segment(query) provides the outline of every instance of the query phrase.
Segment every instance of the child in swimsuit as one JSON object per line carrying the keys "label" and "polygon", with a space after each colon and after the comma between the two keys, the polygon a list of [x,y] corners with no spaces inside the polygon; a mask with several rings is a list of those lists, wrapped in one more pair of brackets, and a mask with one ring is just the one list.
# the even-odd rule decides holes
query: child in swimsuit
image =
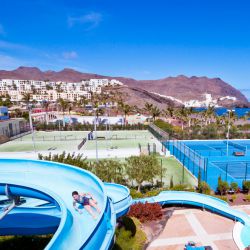
{"label": "child in swimsuit", "polygon": [[81,215],[82,213],[82,212],[77,206],[77,204],[79,204],[83,206],[93,218],[94,219],[96,219],[96,216],[94,212],[91,207],[94,207],[99,214],[101,212],[98,206],[97,205],[97,201],[93,199],[92,195],[89,193],[84,193],[80,194],[76,191],[74,191],[72,192],[73,202],[73,206],[77,212],[78,211]]}

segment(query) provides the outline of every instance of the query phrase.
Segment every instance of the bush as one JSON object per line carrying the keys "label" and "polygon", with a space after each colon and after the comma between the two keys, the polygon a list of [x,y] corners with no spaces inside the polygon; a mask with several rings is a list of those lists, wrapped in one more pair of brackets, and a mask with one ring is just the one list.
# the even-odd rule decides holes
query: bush
{"label": "bush", "polygon": [[134,189],[130,189],[130,194],[133,199],[137,199],[142,198],[145,196],[143,194]]}
{"label": "bush", "polygon": [[230,185],[231,191],[232,189],[235,193],[238,189],[238,183],[236,182],[232,182]]}
{"label": "bush", "polygon": [[149,191],[144,194],[144,197],[150,197],[158,195],[162,190],[163,189],[157,189]]}
{"label": "bush", "polygon": [[227,196],[218,196],[220,197],[216,197],[224,201],[228,202],[228,200]]}
{"label": "bush", "polygon": [[218,179],[218,184],[217,189],[220,194],[221,195],[227,194],[226,193],[229,189],[229,184],[225,181],[222,180],[220,176]]}
{"label": "bush", "polygon": [[56,154],[52,155],[51,153],[47,156],[43,156],[43,155],[39,153],[38,155],[38,159],[41,160],[53,161],[56,162],[63,163],[79,167],[84,169],[91,170],[90,167],[90,166],[86,160],[87,159],[82,157],[84,156],[81,154],[75,155],[74,153],[70,154],[71,153],[66,154],[65,151],[64,152],[60,154]]}
{"label": "bush", "polygon": [[250,194],[246,195],[245,196],[245,200],[249,202],[250,200]]}
{"label": "bush", "polygon": [[196,190],[200,193],[207,194],[209,195],[211,191],[211,190],[209,186],[205,181],[201,181],[198,187],[198,190]]}
{"label": "bush", "polygon": [[134,219],[129,218],[131,217],[124,216],[122,219],[122,225],[124,226],[125,230],[126,230],[131,232],[131,236],[134,237],[136,233],[136,226],[133,220]]}
{"label": "bush", "polygon": [[[145,243],[147,239],[145,234],[141,229],[141,225],[139,221],[135,218],[131,218],[129,223],[130,227],[133,223],[135,227],[136,228],[134,236],[133,235],[132,231],[130,229],[126,230],[126,226],[124,225],[123,227],[119,228],[116,229],[116,241],[113,250],[132,250],[130,249],[137,250],[142,250]],[[124,223],[127,217],[123,217],[122,222],[124,224],[128,223],[126,222]]]}
{"label": "bush", "polygon": [[250,181],[243,181],[243,189],[247,191],[249,194],[250,188]]}
{"label": "bush", "polygon": [[195,189],[187,185],[183,184],[178,184],[176,185],[170,190],[175,191],[184,191],[195,192]]}
{"label": "bush", "polygon": [[236,200],[237,196],[235,194],[230,197],[230,201],[233,202]]}
{"label": "bush", "polygon": [[147,221],[158,220],[156,219],[161,219],[163,214],[162,215],[162,210],[161,206],[157,203],[147,203],[147,201],[144,205],[144,203],[140,203],[134,204],[131,206],[129,211],[128,216],[138,218],[142,223]]}

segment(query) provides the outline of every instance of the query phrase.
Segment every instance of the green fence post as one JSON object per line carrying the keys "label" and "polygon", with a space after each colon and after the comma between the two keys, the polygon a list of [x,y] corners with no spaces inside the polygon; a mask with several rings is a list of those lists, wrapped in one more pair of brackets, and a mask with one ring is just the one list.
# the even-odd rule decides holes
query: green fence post
{"label": "green fence post", "polygon": [[162,160],[161,158],[161,188],[163,186],[162,177],[162,169],[163,165]]}
{"label": "green fence post", "polygon": [[248,164],[246,163],[245,176],[245,182],[247,178],[247,170]]}

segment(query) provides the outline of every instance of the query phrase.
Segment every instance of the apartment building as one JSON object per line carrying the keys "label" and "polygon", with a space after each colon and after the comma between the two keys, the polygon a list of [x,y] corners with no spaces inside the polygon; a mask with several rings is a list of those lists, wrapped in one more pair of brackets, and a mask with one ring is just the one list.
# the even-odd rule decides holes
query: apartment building
{"label": "apartment building", "polygon": [[35,100],[39,102],[46,100],[54,102],[58,99],[61,98],[71,101],[79,100],[83,97],[87,99],[91,99],[92,94],[102,94],[102,87],[109,86],[122,85],[122,83],[115,79],[110,80],[108,79],[94,79],[84,80],[80,82],[57,82],[47,81],[29,80],[7,79],[2,79],[0,82],[0,95],[5,96],[8,94],[11,98],[11,101],[16,102],[22,101],[24,93],[31,93],[31,99]]}

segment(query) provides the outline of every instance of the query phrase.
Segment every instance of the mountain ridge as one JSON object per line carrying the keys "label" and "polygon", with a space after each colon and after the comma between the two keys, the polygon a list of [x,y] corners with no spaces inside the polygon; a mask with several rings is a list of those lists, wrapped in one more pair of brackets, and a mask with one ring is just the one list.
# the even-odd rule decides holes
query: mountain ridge
{"label": "mountain ridge", "polygon": [[138,80],[131,78],[120,76],[115,77],[102,75],[93,73],[85,73],[69,68],[65,68],[59,71],[55,71],[51,70],[43,71],[36,67],[29,67],[21,66],[16,69],[8,71],[9,70],[0,70],[0,79],[11,79],[34,80],[45,80],[56,81],[77,82],[92,78],[98,78],[117,79],[127,86],[130,91],[135,91],[135,87],[137,92],[141,90],[145,95],[145,91],[151,93],[149,96],[153,93],[160,94],[164,96],[170,96],[183,101],[196,100],[204,100],[204,94],[211,94],[213,99],[218,99],[222,97],[228,96],[237,98],[237,103],[248,105],[248,99],[238,90],[218,77],[216,78],[209,78],[205,76],[200,77],[196,76],[187,77],[186,75],[171,76],[160,79],[152,80]]}

